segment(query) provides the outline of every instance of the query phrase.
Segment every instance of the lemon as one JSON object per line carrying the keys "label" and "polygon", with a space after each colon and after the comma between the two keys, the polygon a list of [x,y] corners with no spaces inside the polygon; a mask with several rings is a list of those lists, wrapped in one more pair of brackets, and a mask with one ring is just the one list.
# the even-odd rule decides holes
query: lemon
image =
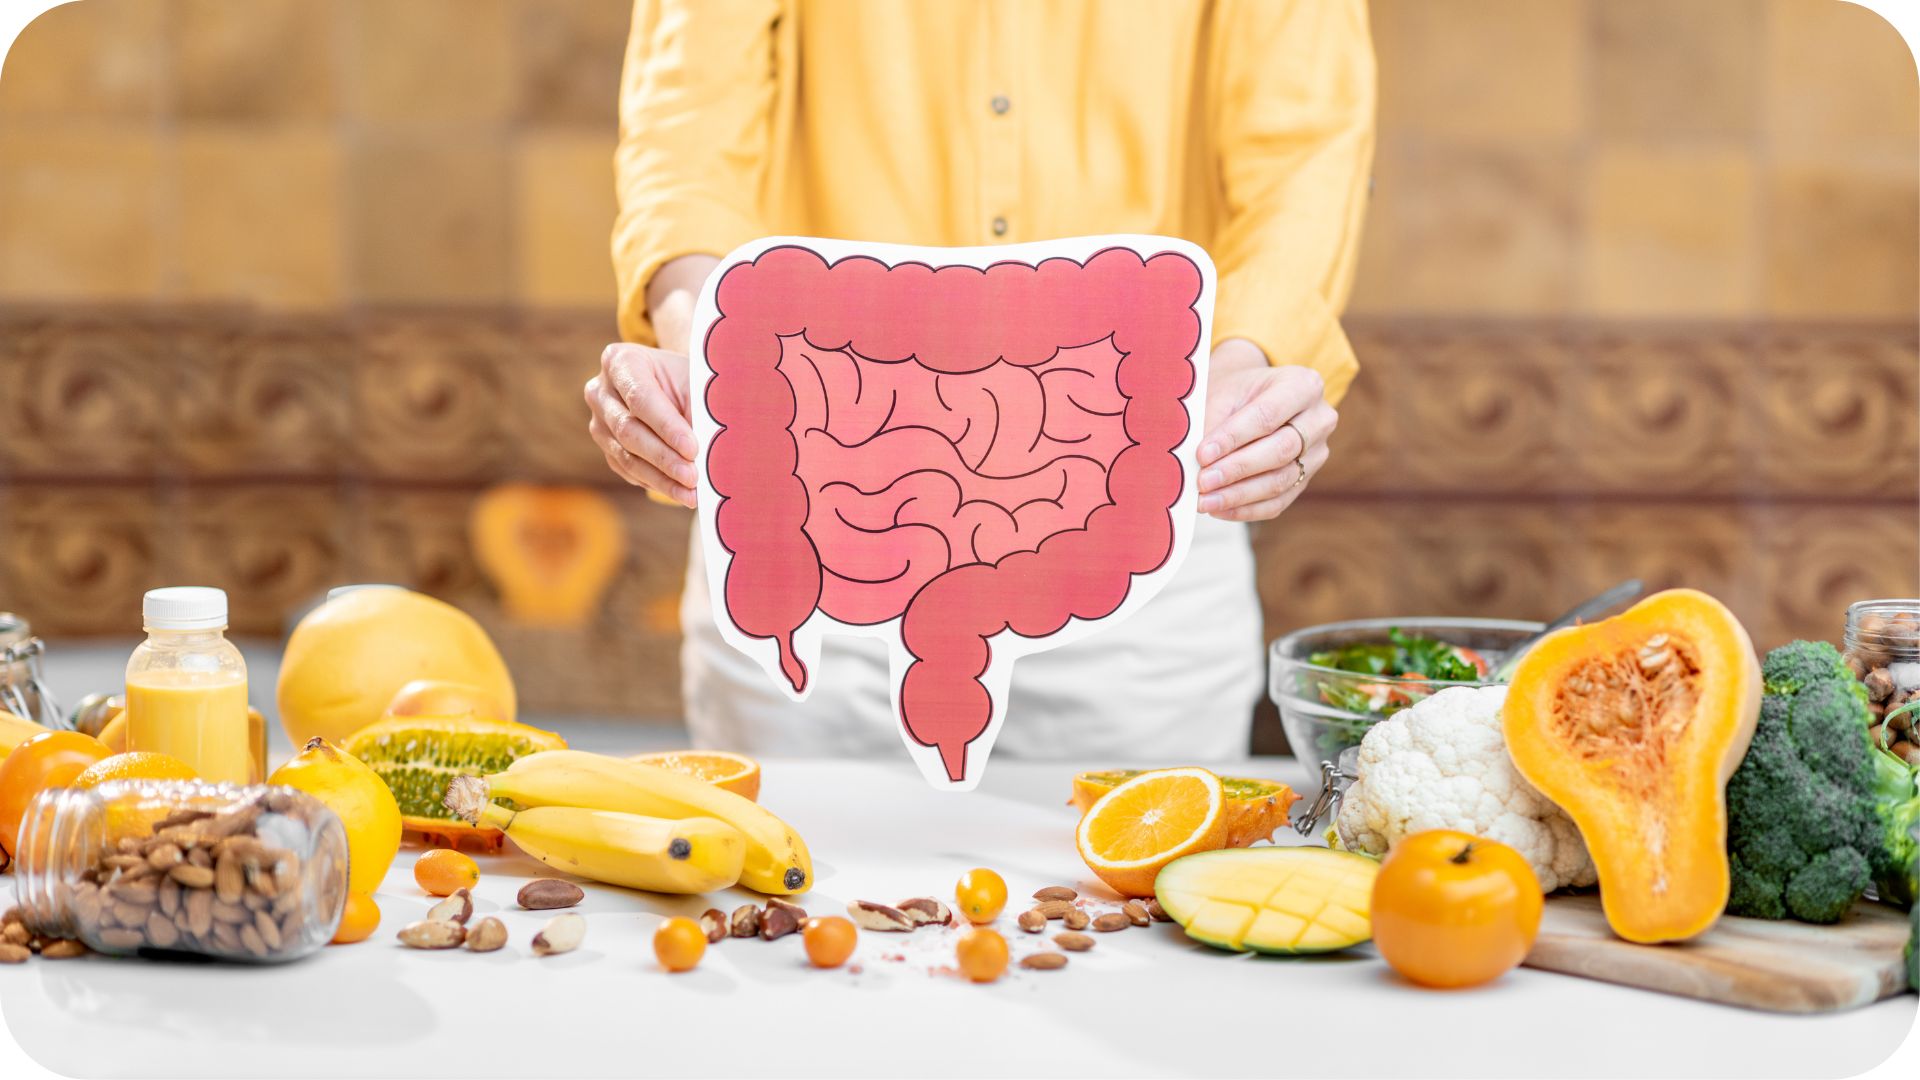
{"label": "lemon", "polygon": [[315,735],[341,746],[358,730],[380,719],[398,692],[414,680],[431,679],[468,684],[481,690],[502,708],[501,720],[514,719],[516,696],[506,665],[484,629],[466,613],[437,599],[399,588],[368,588],[345,593],[319,606],[300,622],[289,639],[280,667],[277,698],[281,722],[294,746],[303,746]]}
{"label": "lemon", "polygon": [[402,836],[401,814],[395,798],[382,778],[361,761],[317,736],[309,740],[302,752],[278,769],[267,780],[271,784],[288,786],[309,794],[328,806],[341,820],[347,834],[349,853],[349,892],[371,894],[378,889],[397,854]]}

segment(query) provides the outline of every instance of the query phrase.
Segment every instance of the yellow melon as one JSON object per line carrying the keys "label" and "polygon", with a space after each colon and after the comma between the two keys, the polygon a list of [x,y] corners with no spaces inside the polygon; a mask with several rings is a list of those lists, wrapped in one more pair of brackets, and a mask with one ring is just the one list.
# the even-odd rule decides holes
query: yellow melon
{"label": "yellow melon", "polygon": [[383,587],[344,592],[313,610],[294,628],[280,665],[277,699],[281,723],[294,746],[305,746],[315,735],[344,745],[356,731],[380,719],[397,692],[414,680],[429,679],[468,684],[481,689],[503,708],[502,721],[515,719],[516,695],[506,665],[484,629],[466,613],[439,600],[404,589]]}

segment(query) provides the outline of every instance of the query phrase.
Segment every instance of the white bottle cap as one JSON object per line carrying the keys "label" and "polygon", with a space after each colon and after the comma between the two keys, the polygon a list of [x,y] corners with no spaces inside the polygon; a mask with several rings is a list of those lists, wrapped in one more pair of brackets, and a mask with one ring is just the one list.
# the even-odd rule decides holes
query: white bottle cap
{"label": "white bottle cap", "polygon": [[150,590],[144,595],[143,618],[146,628],[158,630],[185,630],[218,629],[227,626],[228,606],[226,593],[220,588],[185,586]]}
{"label": "white bottle cap", "polygon": [[363,584],[352,584],[334,587],[329,590],[326,597],[327,601],[332,601],[354,592],[366,590],[398,590],[404,588],[398,585],[378,583],[365,583]]}

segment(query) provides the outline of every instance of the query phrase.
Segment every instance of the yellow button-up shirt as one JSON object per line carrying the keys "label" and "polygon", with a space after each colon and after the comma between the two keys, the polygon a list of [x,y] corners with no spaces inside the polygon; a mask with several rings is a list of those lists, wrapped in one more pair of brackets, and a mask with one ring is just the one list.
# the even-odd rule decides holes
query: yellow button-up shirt
{"label": "yellow button-up shirt", "polygon": [[660,265],[683,254],[721,254],[759,235],[796,234],[933,245],[973,245],[1102,233],[1171,234],[1203,245],[1219,269],[1214,339],[1249,338],[1273,361],[1318,368],[1336,401],[1358,369],[1337,317],[1350,288],[1373,145],[1375,72],[1363,0],[637,0],[623,76],[616,174],[620,208],[613,241],[623,335],[651,344],[645,287]]}

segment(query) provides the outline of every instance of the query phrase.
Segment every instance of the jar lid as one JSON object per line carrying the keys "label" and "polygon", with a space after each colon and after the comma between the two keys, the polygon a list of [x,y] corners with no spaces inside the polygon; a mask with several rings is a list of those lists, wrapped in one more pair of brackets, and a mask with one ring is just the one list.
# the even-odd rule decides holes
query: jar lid
{"label": "jar lid", "polygon": [[143,602],[143,618],[147,628],[161,630],[217,629],[227,625],[228,605],[224,590],[211,587],[182,586],[150,590],[145,594]]}

